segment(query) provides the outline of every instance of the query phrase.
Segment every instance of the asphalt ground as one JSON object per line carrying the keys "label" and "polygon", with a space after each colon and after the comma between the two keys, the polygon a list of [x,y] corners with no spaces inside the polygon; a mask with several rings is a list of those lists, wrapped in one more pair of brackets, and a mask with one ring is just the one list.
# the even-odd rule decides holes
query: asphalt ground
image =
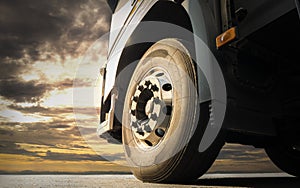
{"label": "asphalt ground", "polygon": [[138,180],[132,175],[0,175],[0,187],[18,188],[23,187],[41,187],[45,188],[60,187],[70,187],[74,188],[79,187],[104,187],[125,188],[140,187],[144,188],[161,187],[165,188],[178,187],[194,187],[192,188],[201,187],[268,187],[272,188],[281,187],[292,188],[290,187],[300,188],[300,179],[283,173],[268,173],[258,174],[260,173],[252,174],[244,173],[242,174],[207,174],[198,179],[197,181],[191,184],[162,184],[144,183]]}

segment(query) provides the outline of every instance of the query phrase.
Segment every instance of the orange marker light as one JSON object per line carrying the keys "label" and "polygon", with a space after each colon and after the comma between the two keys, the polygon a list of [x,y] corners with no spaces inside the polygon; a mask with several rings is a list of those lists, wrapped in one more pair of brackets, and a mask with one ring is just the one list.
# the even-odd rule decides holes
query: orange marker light
{"label": "orange marker light", "polygon": [[219,48],[229,42],[235,39],[236,39],[237,35],[236,31],[236,27],[232,27],[234,28],[231,28],[223,33],[221,35],[217,36],[216,40],[216,44],[217,48]]}

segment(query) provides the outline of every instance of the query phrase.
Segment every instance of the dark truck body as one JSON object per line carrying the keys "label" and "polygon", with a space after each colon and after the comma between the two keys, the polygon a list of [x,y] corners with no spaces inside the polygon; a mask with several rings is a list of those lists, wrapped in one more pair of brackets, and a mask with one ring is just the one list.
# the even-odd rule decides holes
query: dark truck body
{"label": "dark truck body", "polygon": [[206,172],[213,163],[225,142],[252,145],[256,147],[264,148],[270,159],[282,170],[295,176],[300,177],[300,66],[299,62],[300,26],[300,0],[133,0],[107,0],[113,12],[109,44],[108,62],[100,70],[102,87],[100,123],[96,133],[109,142],[123,144],[125,156],[131,170],[138,179],[149,182],[183,182],[194,181]]}
{"label": "dark truck body", "polygon": [[[119,15],[113,15],[112,30],[116,30],[110,38],[110,50],[107,64],[103,69],[103,80],[111,80],[103,88],[102,115],[101,119],[100,134],[107,131],[115,138],[121,142],[120,121],[110,117],[110,122],[105,123],[106,128],[102,128],[104,122],[108,120],[106,114],[116,111],[113,97],[114,91],[119,89],[115,87],[120,85],[115,79],[126,65],[124,58],[139,59],[148,46],[140,46],[136,49],[126,50],[126,46],[130,46],[130,42],[135,40],[134,29],[124,29],[133,22],[152,21],[161,21],[174,23],[190,29],[198,36],[205,41],[217,58],[222,69],[226,83],[227,97],[226,114],[223,127],[228,131],[227,141],[253,145],[260,147],[277,140],[279,135],[290,139],[295,132],[299,131],[299,125],[286,125],[284,116],[289,116],[291,110],[293,118],[300,113],[299,105],[300,101],[297,91],[299,87],[299,60],[298,56],[300,40],[299,35],[300,31],[299,16],[297,8],[298,0],[250,0],[227,0],[197,1],[193,0],[179,1],[154,1],[138,1],[135,12],[127,11],[128,15],[123,15],[121,19]],[[215,38],[232,27],[237,27],[237,37],[217,50]],[[204,21],[205,26],[210,30],[206,38],[201,38],[202,33],[198,33],[199,23]],[[294,104],[290,106],[284,106],[288,100],[294,100]],[[199,20],[199,12],[205,15],[205,20]],[[188,18],[191,25],[181,23]],[[114,54],[119,45],[120,56]],[[181,7],[179,12],[177,6]]]}

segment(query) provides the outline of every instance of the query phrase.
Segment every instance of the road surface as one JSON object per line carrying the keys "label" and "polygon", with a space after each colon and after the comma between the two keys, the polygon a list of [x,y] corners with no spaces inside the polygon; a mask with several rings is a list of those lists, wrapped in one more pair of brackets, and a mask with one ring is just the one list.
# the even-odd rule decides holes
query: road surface
{"label": "road surface", "polygon": [[286,187],[290,188],[295,187],[300,188],[300,179],[295,178],[284,173],[268,173],[266,174],[207,174],[202,177],[196,182],[190,185],[160,184],[144,183],[134,178],[134,175],[0,175],[0,187],[7,187],[11,188],[20,187],[41,187],[45,188],[62,187],[70,187],[74,188],[81,187],[99,187],[127,188],[135,187],[148,188],[157,187],[168,188],[175,187],[173,188],[190,187],[194,188],[199,187],[270,187],[274,188],[279,187]]}

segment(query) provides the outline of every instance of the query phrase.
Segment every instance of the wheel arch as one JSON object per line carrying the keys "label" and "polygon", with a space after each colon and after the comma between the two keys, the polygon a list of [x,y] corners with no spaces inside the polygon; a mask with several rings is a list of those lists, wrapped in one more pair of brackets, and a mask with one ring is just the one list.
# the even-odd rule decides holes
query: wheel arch
{"label": "wheel arch", "polygon": [[131,60],[136,60],[140,59],[146,50],[154,43],[164,38],[161,36],[157,36],[154,41],[147,43],[140,43],[140,41],[143,41],[139,33],[141,32],[139,27],[141,22],[150,22],[150,21],[170,23],[184,28],[192,32],[193,32],[192,25],[190,18],[186,10],[180,5],[171,1],[157,1],[147,13],[131,35],[127,41],[125,47],[119,60],[117,71],[117,75],[119,75],[120,71],[130,63],[134,61]]}
{"label": "wheel arch", "polygon": [[[196,1],[194,0],[186,0],[182,5],[169,1],[158,1],[147,13],[142,20],[142,22],[150,21],[165,22],[175,25],[190,31],[191,35],[186,36],[184,35],[177,36],[175,31],[174,34],[170,31],[166,33],[163,32],[150,42],[143,43],[139,43],[139,41],[145,41],[140,34],[141,32],[139,24],[127,41],[127,42],[122,52],[118,65],[115,84],[118,89],[118,99],[115,108],[115,121],[114,126],[118,125],[120,127],[122,121],[123,107],[123,102],[125,98],[128,85],[132,74],[139,60],[150,46],[154,43],[165,38],[176,38],[183,39],[183,41],[192,41],[193,45],[190,52],[193,58],[198,76],[198,86],[201,84],[203,88],[198,87],[199,96],[204,98],[199,100],[204,102],[210,100],[211,100],[211,95],[208,82],[205,77],[201,69],[196,65],[199,51],[201,55],[207,51],[212,57],[213,53],[217,57],[218,52],[215,47],[215,37],[218,32],[218,25],[215,19],[216,14],[211,10],[213,10],[209,3],[203,0]],[[215,127],[211,126],[205,133],[205,138],[208,135],[213,138],[217,136],[219,132],[211,132]],[[195,44],[195,36],[202,41],[198,50]],[[203,66],[210,66],[205,70],[209,70],[213,67],[205,62]],[[125,72],[125,76],[121,76],[123,71]],[[128,65],[133,65],[127,70]],[[223,97],[221,101],[226,101]],[[207,147],[210,142],[206,142]],[[203,47],[206,48],[202,53]],[[204,44],[207,47],[200,46]]]}
{"label": "wheel arch", "polygon": [[[139,43],[144,40],[140,38],[139,32],[141,32],[139,27],[141,22],[153,21],[160,22],[164,22],[173,24],[183,28],[189,31],[202,40],[207,44],[214,54],[217,53],[215,44],[215,40],[216,36],[220,33],[220,16],[217,12],[219,6],[218,1],[211,1],[207,3],[203,0],[187,0],[181,5],[172,1],[160,0],[155,3],[147,13],[131,35],[127,41],[125,47],[119,60],[117,71],[117,76],[127,65],[135,60],[140,59],[146,50],[154,43],[164,38],[158,35],[156,39],[151,43]],[[203,30],[199,29],[199,25],[204,26],[205,34],[204,34]],[[199,14],[203,15],[203,20],[199,19],[200,15]],[[198,24],[203,21],[203,24]],[[200,14],[199,12],[200,8],[201,9]]]}
{"label": "wheel arch", "polygon": [[[171,1],[157,1],[147,13],[131,35],[128,39],[120,57],[117,70],[115,84],[118,89],[118,99],[119,103],[116,103],[115,110],[116,122],[114,123],[114,127],[116,124],[120,125],[122,121],[122,113],[123,107],[122,102],[125,97],[128,85],[130,81],[131,76],[137,64],[139,59],[141,59],[144,53],[156,42],[165,38],[163,34],[162,35],[158,34],[155,39],[150,42],[139,42],[144,40],[140,37],[144,37],[139,34],[142,32],[140,26],[142,22],[164,22],[176,25],[185,29],[189,31],[193,32],[192,25],[189,15],[185,8],[181,5]],[[122,71],[126,68],[126,72],[122,74]]]}

